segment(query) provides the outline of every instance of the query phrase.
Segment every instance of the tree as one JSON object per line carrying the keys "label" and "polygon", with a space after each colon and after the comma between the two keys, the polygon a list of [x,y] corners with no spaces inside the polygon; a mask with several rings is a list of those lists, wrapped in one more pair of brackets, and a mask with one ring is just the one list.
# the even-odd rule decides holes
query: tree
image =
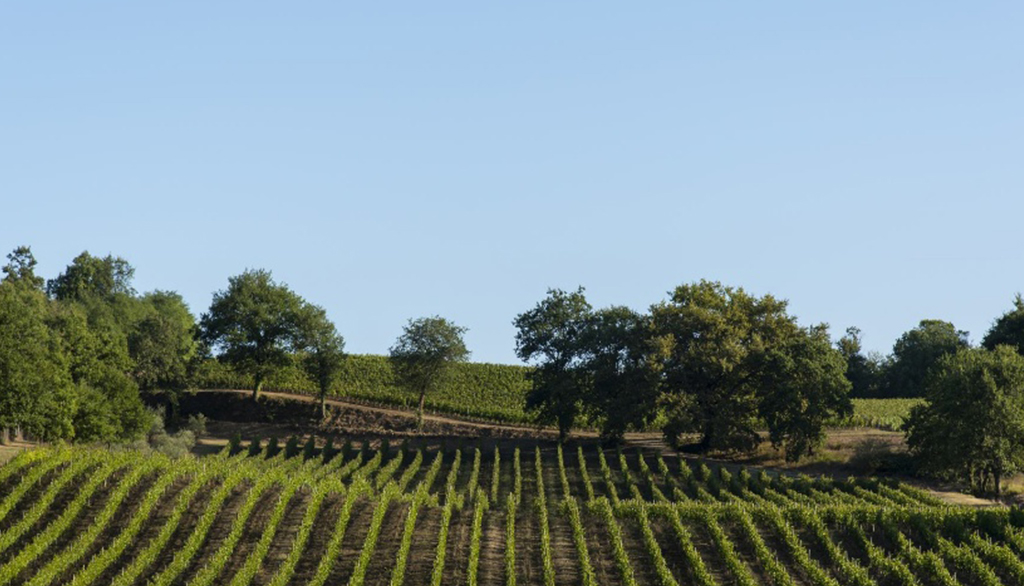
{"label": "tree", "polygon": [[1024,298],[1018,293],[1014,300],[1014,308],[999,317],[994,323],[983,339],[982,346],[991,351],[998,345],[1008,345],[1014,347],[1018,353],[1024,355]]}
{"label": "tree", "polygon": [[830,418],[849,416],[853,410],[849,396],[851,385],[845,375],[848,364],[840,352],[832,347],[826,325],[820,325],[806,329],[801,329],[785,339],[782,344],[766,349],[761,384],[759,412],[768,427],[770,441],[774,447],[784,447],[786,461],[794,462],[812,452],[825,439],[824,426]]}
{"label": "tree", "polygon": [[728,287],[716,282],[701,281],[678,287],[669,300],[653,307],[652,312],[657,332],[672,339],[672,350],[665,366],[665,381],[662,403],[667,419],[663,430],[669,442],[676,445],[683,433],[697,433],[701,437],[696,447],[701,450],[746,451],[758,445],[759,394],[762,388],[765,354],[786,343],[798,330],[795,319],[786,313],[787,302],[768,295],[760,298],[750,295],[741,288]]}
{"label": "tree", "polygon": [[874,355],[866,355],[862,353],[861,330],[855,327],[851,327],[846,329],[846,334],[837,342],[836,346],[846,362],[845,375],[851,384],[850,396],[858,398],[878,397],[881,389],[884,363]]}
{"label": "tree", "polygon": [[343,364],[344,358],[344,340],[338,333],[334,324],[327,318],[326,311],[321,307],[306,303],[301,312],[299,323],[299,340],[298,345],[303,351],[302,364],[306,374],[318,384],[321,418],[326,418],[326,397]]}
{"label": "tree", "polygon": [[216,292],[208,312],[202,315],[200,326],[203,341],[220,351],[220,358],[241,372],[253,377],[253,401],[257,400],[263,383],[275,370],[288,364],[290,360],[290,352],[297,346],[299,313],[303,303],[302,299],[285,285],[276,283],[267,270],[248,270],[239,275],[229,278],[229,289]]}
{"label": "tree", "polygon": [[132,328],[127,340],[129,354],[134,361],[133,376],[142,390],[160,389],[175,392],[188,387],[188,367],[198,350],[195,319],[181,296],[175,292],[155,291],[140,298],[141,315]]}
{"label": "tree", "polygon": [[131,285],[135,269],[123,258],[110,255],[103,258],[94,257],[87,252],[82,252],[62,274],[47,283],[47,291],[52,298],[59,300],[82,300],[87,297],[94,296],[106,299],[118,295],[134,296],[135,292]]}
{"label": "tree", "polygon": [[5,439],[7,429],[18,428],[44,440],[72,439],[74,435],[73,418],[76,402],[66,360],[54,335],[47,325],[48,306],[46,297],[31,279],[5,279],[0,285],[0,440]]}
{"label": "tree", "polygon": [[138,386],[130,375],[133,365],[124,334],[118,328],[91,324],[85,307],[77,302],[54,302],[48,323],[67,361],[67,367],[78,398],[73,420],[76,441],[107,441],[136,439],[149,428],[150,419],[141,399]]}
{"label": "tree", "polygon": [[976,490],[1001,492],[1001,481],[1010,474],[1024,469],[1024,359],[1009,346],[997,346],[994,350],[970,349],[942,356],[926,380],[924,388],[927,402],[914,408],[905,425],[908,447],[923,469],[944,477],[961,479],[970,483]]}
{"label": "tree", "polygon": [[967,332],[956,329],[951,323],[938,320],[922,320],[917,327],[903,334],[894,344],[891,361],[884,375],[884,395],[890,397],[918,397],[923,395],[925,381],[930,369],[944,356],[968,348]]}
{"label": "tree", "polygon": [[436,316],[410,320],[390,351],[390,355],[398,384],[411,392],[418,394],[417,423],[418,428],[422,427],[424,405],[426,395],[438,389],[445,379],[452,364],[467,360],[470,354],[463,341],[462,336],[467,330],[441,317]]}
{"label": "tree", "polygon": [[585,362],[580,368],[587,373],[592,386],[583,395],[583,407],[600,423],[602,439],[610,443],[620,443],[628,428],[642,428],[652,422],[657,413],[657,401],[660,389],[663,365],[671,349],[669,339],[655,336],[650,316],[640,314],[626,307],[612,307],[596,311],[590,318],[584,336]]}
{"label": "tree", "polygon": [[20,246],[7,256],[9,263],[2,268],[5,276],[3,281],[25,283],[28,287],[42,291],[44,284],[44,278],[36,276],[34,271],[37,262],[28,246]]}
{"label": "tree", "polygon": [[535,367],[528,375],[533,385],[526,398],[526,408],[536,413],[539,422],[558,425],[560,440],[565,440],[582,410],[582,400],[591,387],[589,376],[583,365],[586,359],[585,338],[593,310],[585,298],[584,290],[581,286],[576,292],[567,292],[557,289],[548,290],[547,297],[532,309],[517,316],[513,322],[518,331],[516,335],[516,355],[525,362],[533,363]]}

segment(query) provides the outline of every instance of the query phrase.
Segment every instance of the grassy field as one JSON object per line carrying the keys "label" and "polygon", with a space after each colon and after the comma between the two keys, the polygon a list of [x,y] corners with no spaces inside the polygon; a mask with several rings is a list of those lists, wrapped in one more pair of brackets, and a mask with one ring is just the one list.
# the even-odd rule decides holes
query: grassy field
{"label": "grassy field", "polygon": [[272,453],[243,446],[205,458],[170,459],[141,453],[59,448],[28,451],[0,467],[0,584],[292,585],[585,585],[718,586],[768,584],[775,586],[976,585],[1021,584],[1024,579],[1022,514],[1006,508],[978,509],[945,506],[910,486],[866,479],[845,481],[777,476],[736,468],[710,467],[650,452],[598,450],[595,446],[518,444],[406,447],[345,446],[328,448],[292,443]]}

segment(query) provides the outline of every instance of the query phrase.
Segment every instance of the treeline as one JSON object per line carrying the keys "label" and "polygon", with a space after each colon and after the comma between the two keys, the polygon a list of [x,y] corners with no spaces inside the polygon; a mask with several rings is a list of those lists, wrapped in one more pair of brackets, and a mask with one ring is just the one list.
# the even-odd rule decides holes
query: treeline
{"label": "treeline", "polygon": [[0,287],[0,430],[19,429],[43,440],[126,441],[141,436],[151,424],[139,393],[158,389],[172,396],[194,387],[249,387],[255,399],[265,386],[316,393],[322,401],[335,394],[511,421],[531,420],[557,426],[563,435],[579,426],[598,427],[606,440],[619,442],[628,430],[659,428],[674,445],[690,442],[693,449],[740,452],[755,449],[767,428],[767,439],[794,460],[812,452],[822,440],[825,423],[849,416],[852,396],[925,397],[907,422],[908,444],[924,469],[997,490],[1003,478],[1024,466],[1024,301],[1018,296],[1012,309],[997,319],[977,349],[970,346],[966,333],[943,321],[927,320],[898,339],[889,357],[864,355],[856,328],[833,344],[826,325],[801,326],[788,310],[786,301],[707,281],[682,285],[644,312],[618,306],[594,309],[582,291],[553,290],[533,308],[514,318],[516,353],[529,367],[469,364],[462,328],[438,316],[410,320],[387,356],[346,356],[343,339],[323,308],[309,302],[262,270],[249,270],[232,277],[197,321],[179,295],[165,290],[140,294],[132,288],[133,268],[121,257],[81,254],[49,282],[36,274],[32,252],[24,246],[8,255]]}
{"label": "treeline", "polygon": [[[925,397],[926,380],[931,370],[937,366],[942,358],[971,347],[967,331],[957,329],[952,323],[939,320],[922,320],[916,327],[900,336],[889,355],[863,351],[861,343],[861,331],[855,327],[848,328],[845,335],[836,343],[847,362],[847,377],[852,385],[851,396],[858,398],[906,398]],[[997,318],[982,340],[980,346],[989,351],[1000,345],[1009,345],[1019,353],[1024,353],[1024,299],[1018,294],[1010,310]]]}
{"label": "treeline", "polygon": [[767,426],[771,443],[784,449],[787,459],[795,460],[812,452],[823,438],[825,422],[852,413],[845,359],[832,345],[826,325],[801,327],[787,311],[787,302],[768,295],[761,297],[713,281],[679,286],[668,299],[641,313],[625,307],[593,308],[587,301],[582,288],[572,293],[554,289],[531,310],[516,317],[518,356],[536,366],[529,376],[533,385],[527,397],[527,406],[538,413],[541,421],[557,425],[563,437],[584,418],[599,425],[603,438],[617,443],[629,429],[644,429],[660,417],[662,430],[671,444],[678,445],[687,437],[697,436],[697,450],[750,451],[760,443],[759,427]]}
{"label": "treeline", "polygon": [[1024,299],[1018,293],[1011,309],[996,319],[977,347],[971,345],[967,333],[944,321],[925,320],[897,340],[889,357],[866,356],[861,352],[858,330],[851,328],[837,344],[847,362],[846,376],[851,381],[853,397],[920,397],[925,401],[913,408],[903,427],[909,448],[919,471],[944,478],[962,481],[981,493],[1001,492],[1005,478],[1024,469],[1024,309]]}
{"label": "treeline", "polygon": [[851,391],[876,386],[891,396],[920,396],[926,400],[913,408],[903,427],[918,470],[967,482],[978,490],[999,492],[1005,477],[1024,468],[1024,301],[1018,295],[1013,309],[997,319],[978,349],[970,346],[966,334],[946,322],[927,320],[897,340],[892,355],[874,371],[860,353],[858,331],[852,330],[834,346],[825,324],[802,328],[787,311],[787,303],[768,295],[761,297],[713,281],[679,285],[668,299],[641,313],[625,307],[592,308],[581,289],[574,292],[551,290],[543,301],[515,319],[518,356],[536,366],[528,375],[532,383],[526,403],[544,422],[557,425],[563,437],[584,418],[600,426],[604,438],[619,442],[626,431],[648,428],[657,418],[666,438],[673,444],[695,437],[694,449],[739,452],[751,451],[763,440],[757,431],[766,426],[769,441],[793,461],[811,453],[823,440],[825,423],[851,414]]}
{"label": "treeline", "polygon": [[27,247],[21,247],[8,255],[0,288],[0,435],[13,428],[43,440],[110,441],[135,439],[149,429],[152,421],[140,397],[140,389],[183,388],[199,348],[194,336],[194,319],[179,294],[159,290],[139,295],[131,286],[134,269],[122,259],[110,256],[100,258],[84,253],[75,258],[62,274],[47,282],[35,273],[36,261]]}

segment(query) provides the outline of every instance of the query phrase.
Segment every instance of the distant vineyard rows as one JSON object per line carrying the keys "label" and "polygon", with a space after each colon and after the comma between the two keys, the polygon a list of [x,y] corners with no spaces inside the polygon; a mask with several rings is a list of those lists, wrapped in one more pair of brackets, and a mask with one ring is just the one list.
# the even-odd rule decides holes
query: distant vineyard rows
{"label": "distant vineyard rows", "polygon": [[[531,423],[531,418],[524,410],[525,397],[530,385],[527,379],[528,367],[477,363],[465,363],[454,366],[451,378],[437,394],[428,395],[426,403],[428,410],[492,421],[514,423]],[[344,367],[332,391],[333,396],[374,403],[413,408],[416,398],[395,385],[393,373],[388,357],[373,355],[351,355],[346,358]],[[851,417],[829,423],[836,427],[872,427],[897,431],[913,406],[922,403],[923,399],[853,399],[854,413]],[[252,380],[211,359],[200,368],[198,384],[201,388],[251,388]],[[285,368],[268,380],[265,389],[315,394],[316,386],[299,368]]]}

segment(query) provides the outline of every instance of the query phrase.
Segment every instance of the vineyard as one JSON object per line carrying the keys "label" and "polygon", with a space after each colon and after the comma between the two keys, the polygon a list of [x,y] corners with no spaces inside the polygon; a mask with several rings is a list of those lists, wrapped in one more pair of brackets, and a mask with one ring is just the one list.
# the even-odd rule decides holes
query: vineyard
{"label": "vineyard", "polygon": [[946,506],[911,486],[874,480],[772,476],[764,472],[715,466],[634,450],[601,450],[593,445],[448,446],[318,445],[293,439],[284,444],[231,445],[216,457],[172,459],[158,455],[71,448],[26,451],[0,469],[0,586],[15,585],[330,585],[421,586],[460,585],[550,586],[554,585],[747,586],[985,586],[1024,584],[1024,514],[1009,508],[976,509]]}
{"label": "vineyard", "polygon": [[906,417],[908,417],[912,408],[925,403],[925,399],[917,398],[889,398],[885,399],[852,399],[854,413],[850,417],[842,420],[830,422],[830,425],[837,427],[868,427],[896,431],[900,430]]}
{"label": "vineyard", "polygon": [[[474,363],[461,363],[453,366],[448,380],[435,392],[426,397],[426,408],[432,412],[494,422],[513,423],[531,423],[534,419],[525,409],[526,395],[530,387],[527,375],[529,368],[521,366]],[[410,409],[415,407],[418,397],[397,386],[390,362],[385,356],[369,355],[349,355],[345,359],[340,373],[331,390],[332,397],[373,405],[384,405]],[[923,399],[852,399],[854,413],[848,417],[829,421],[829,427],[869,427],[887,430],[899,430],[913,406],[923,403]],[[237,373],[215,360],[203,361],[197,376],[197,387],[207,389],[250,389],[253,379]],[[292,366],[278,370],[268,379],[265,389],[316,395],[318,387],[298,367]]]}

